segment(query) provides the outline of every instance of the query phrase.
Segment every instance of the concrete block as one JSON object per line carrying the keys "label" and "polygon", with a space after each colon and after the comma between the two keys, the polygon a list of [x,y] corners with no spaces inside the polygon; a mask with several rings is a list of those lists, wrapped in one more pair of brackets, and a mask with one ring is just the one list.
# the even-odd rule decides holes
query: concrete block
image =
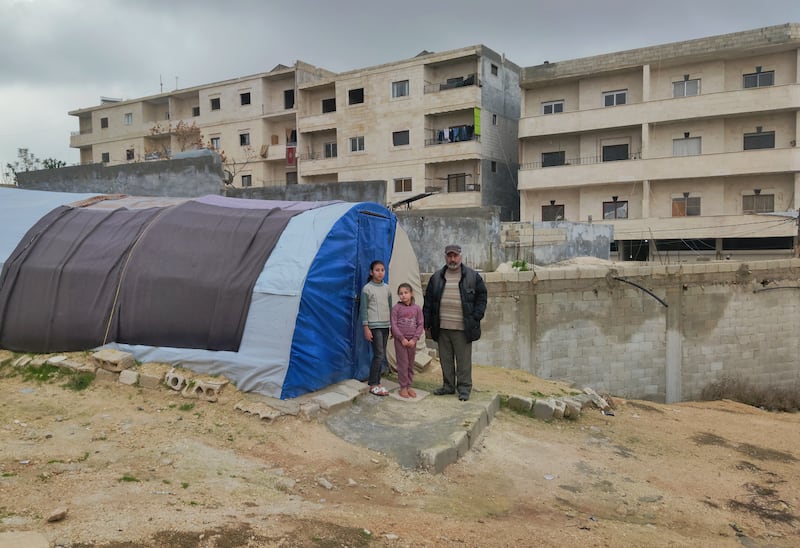
{"label": "concrete block", "polygon": [[118,372],[132,367],[136,364],[132,354],[113,349],[103,349],[92,354],[92,358],[96,363],[98,367],[109,371]]}
{"label": "concrete block", "polygon": [[139,372],[139,385],[144,388],[153,389],[159,388],[165,380],[167,372],[168,372],[170,368],[167,364],[146,363],[138,368]]}
{"label": "concrete block", "polygon": [[562,401],[557,399],[553,401],[554,407],[553,418],[558,419],[563,419],[565,414],[566,404]]}
{"label": "concrete block", "polygon": [[321,409],[329,412],[347,405],[351,405],[352,399],[342,394],[335,392],[325,392],[314,396],[311,400],[319,405]]}
{"label": "concrete block", "polygon": [[306,402],[301,404],[300,405],[299,412],[299,416],[303,419],[309,421],[318,417],[320,413],[321,409],[320,404],[313,402]]}
{"label": "concrete block", "polygon": [[468,425],[466,430],[468,435],[470,448],[475,446],[479,437],[487,427],[489,422],[487,410],[482,409]]}
{"label": "concrete block", "polygon": [[466,454],[470,447],[468,434],[464,430],[459,432],[455,432],[450,435],[450,440],[453,446],[456,450],[457,456],[459,458],[463,457]]}
{"label": "concrete block", "polygon": [[547,421],[552,420],[554,413],[555,408],[553,400],[536,400],[533,407],[534,412],[534,416],[539,419]]}
{"label": "concrete block", "polygon": [[500,408],[500,398],[498,394],[495,394],[486,407],[487,417],[489,424],[495,417]]}
{"label": "concrete block", "polygon": [[190,380],[181,392],[184,397],[202,399],[206,401],[213,402],[217,402],[222,388],[229,381],[223,380],[218,380],[200,379],[196,378]]}
{"label": "concrete block", "polygon": [[134,370],[127,369],[120,372],[118,376],[118,382],[122,384],[129,385],[136,385],[139,380],[139,373]]}
{"label": "concrete block", "polygon": [[[328,390],[343,395],[351,400],[357,397],[361,394],[366,392],[366,388],[358,387],[354,387],[350,385],[346,385],[345,383],[340,383],[329,387]],[[365,387],[367,386],[365,383]]]}
{"label": "concrete block", "polygon": [[508,407],[513,410],[524,413],[529,413],[533,406],[533,399],[531,398],[513,395],[510,395],[508,401]]}
{"label": "concrete block", "polygon": [[96,377],[95,377],[97,381],[117,382],[118,378],[118,373],[111,371],[98,367],[95,372]]}
{"label": "concrete block", "polygon": [[457,461],[458,455],[454,446],[442,444],[419,451],[417,460],[419,467],[432,473],[438,474],[443,472],[447,465],[451,464]]}
{"label": "concrete block", "polygon": [[172,389],[177,391],[181,391],[188,383],[186,376],[181,372],[173,368],[165,374],[165,384]]}

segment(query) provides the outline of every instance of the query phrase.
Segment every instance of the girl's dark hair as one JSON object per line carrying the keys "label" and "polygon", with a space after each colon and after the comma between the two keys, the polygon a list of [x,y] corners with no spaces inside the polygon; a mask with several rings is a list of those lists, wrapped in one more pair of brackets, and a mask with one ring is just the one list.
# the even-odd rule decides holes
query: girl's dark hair
{"label": "girl's dark hair", "polygon": [[370,269],[369,280],[372,281],[372,272],[375,266],[378,265],[383,265],[385,269],[385,265],[383,261],[379,260],[375,260],[370,263]]}
{"label": "girl's dark hair", "polygon": [[414,296],[414,292],[412,286],[408,283],[402,283],[398,285],[398,295],[400,290],[400,289],[404,288],[408,289],[412,296],[411,298],[411,302],[414,303],[415,301]]}

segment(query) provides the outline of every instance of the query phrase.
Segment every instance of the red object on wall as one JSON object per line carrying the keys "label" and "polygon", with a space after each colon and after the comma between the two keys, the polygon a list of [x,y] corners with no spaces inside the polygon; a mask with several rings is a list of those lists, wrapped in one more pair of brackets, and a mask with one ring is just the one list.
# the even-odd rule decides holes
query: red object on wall
{"label": "red object on wall", "polygon": [[292,146],[286,146],[286,155],[287,165],[292,166],[296,165],[296,147]]}

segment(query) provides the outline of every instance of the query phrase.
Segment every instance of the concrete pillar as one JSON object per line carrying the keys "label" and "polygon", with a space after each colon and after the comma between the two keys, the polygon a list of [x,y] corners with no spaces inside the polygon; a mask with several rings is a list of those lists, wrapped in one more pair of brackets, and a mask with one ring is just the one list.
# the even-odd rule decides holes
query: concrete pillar
{"label": "concrete pillar", "polygon": [[716,238],[715,241],[715,247],[716,257],[715,255],[716,260],[721,260],[723,255],[723,239],[721,238]]}
{"label": "concrete pillar", "polygon": [[647,103],[650,99],[650,64],[645,64],[642,68],[642,101]]}
{"label": "concrete pillar", "polygon": [[794,172],[794,195],[793,199],[794,201],[792,205],[792,209],[796,210],[800,208],[800,172]]}
{"label": "concrete pillar", "polygon": [[673,403],[682,401],[682,346],[681,323],[681,311],[682,287],[679,283],[677,286],[668,288],[666,292],[666,301],[668,305],[666,317],[666,364],[665,379],[666,383],[665,398],[665,403]]}
{"label": "concrete pillar", "polygon": [[649,156],[650,130],[650,124],[644,123],[641,127],[641,151],[640,155],[641,159],[647,159]]}
{"label": "concrete pillar", "polygon": [[650,217],[650,184],[649,180],[642,180],[642,201],[641,205],[642,213],[642,218],[646,219]]}

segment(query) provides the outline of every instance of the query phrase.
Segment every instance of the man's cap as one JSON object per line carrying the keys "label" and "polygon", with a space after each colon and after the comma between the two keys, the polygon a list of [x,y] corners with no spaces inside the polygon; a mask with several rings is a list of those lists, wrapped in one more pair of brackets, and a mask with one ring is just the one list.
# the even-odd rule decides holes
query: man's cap
{"label": "man's cap", "polygon": [[454,253],[458,254],[460,255],[462,251],[461,246],[456,244],[450,244],[445,247],[445,254]]}

